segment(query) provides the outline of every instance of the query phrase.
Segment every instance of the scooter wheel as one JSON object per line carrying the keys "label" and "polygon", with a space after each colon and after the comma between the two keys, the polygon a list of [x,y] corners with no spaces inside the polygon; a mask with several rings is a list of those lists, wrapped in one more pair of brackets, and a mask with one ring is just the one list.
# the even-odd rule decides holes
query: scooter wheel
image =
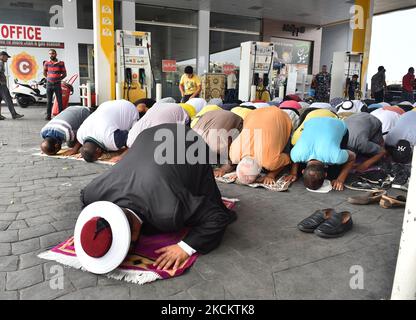
{"label": "scooter wheel", "polygon": [[30,105],[35,103],[35,99],[31,98],[33,97],[22,96],[18,96],[16,99],[19,106],[23,108],[27,108]]}

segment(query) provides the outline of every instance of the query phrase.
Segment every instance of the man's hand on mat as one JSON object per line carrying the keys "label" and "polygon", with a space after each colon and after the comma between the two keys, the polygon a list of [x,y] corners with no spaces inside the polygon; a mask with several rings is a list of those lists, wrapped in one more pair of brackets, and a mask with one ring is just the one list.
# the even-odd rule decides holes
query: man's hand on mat
{"label": "man's hand on mat", "polygon": [[154,266],[157,266],[158,271],[161,269],[166,270],[172,268],[175,270],[183,266],[183,265],[189,257],[189,256],[178,244],[173,245],[161,248],[155,251],[155,253],[160,254],[159,258],[155,261]]}
{"label": "man's hand on mat", "polygon": [[332,186],[334,190],[339,191],[345,190],[344,189],[344,183],[341,181],[337,180],[333,180],[332,182]]}
{"label": "man's hand on mat", "polygon": [[257,183],[261,183],[267,185],[271,185],[275,183],[275,179],[266,175],[266,176],[258,178],[256,181]]}
{"label": "man's hand on mat", "polygon": [[119,162],[122,158],[121,154],[120,156],[116,156],[108,160],[110,161],[108,162],[115,163]]}
{"label": "man's hand on mat", "polygon": [[287,175],[284,177],[284,181],[287,182],[293,183],[294,182],[297,180],[297,176],[295,175],[289,175],[291,174]]}
{"label": "man's hand on mat", "polygon": [[214,170],[214,174],[215,178],[223,177],[226,174],[226,170],[225,170],[221,168],[217,168],[215,169]]}

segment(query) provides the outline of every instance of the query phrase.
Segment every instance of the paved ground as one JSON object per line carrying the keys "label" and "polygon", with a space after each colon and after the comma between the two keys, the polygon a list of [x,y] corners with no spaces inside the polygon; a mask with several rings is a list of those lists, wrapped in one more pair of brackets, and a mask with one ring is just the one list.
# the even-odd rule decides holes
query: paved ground
{"label": "paved ground", "polygon": [[[242,199],[236,209],[239,219],[228,228],[221,246],[210,254],[199,258],[194,266],[185,275],[169,280],[158,281],[142,286],[130,284],[68,268],[64,268],[64,289],[52,290],[50,281],[55,263],[39,259],[36,255],[64,240],[72,234],[76,219],[80,211],[79,190],[98,174],[109,168],[105,165],[89,164],[80,161],[52,159],[32,156],[40,144],[39,132],[44,123],[44,109],[39,106],[17,111],[26,115],[22,120],[11,120],[7,109],[3,105],[2,112],[9,119],[0,123],[0,299],[389,299],[391,292],[403,216],[403,209],[385,210],[376,205],[358,207],[347,204],[346,198],[355,192],[351,191],[316,194],[307,191],[298,182],[286,193],[276,193],[232,185],[219,185],[223,195]],[[296,224],[316,210],[329,207],[342,210],[349,210],[353,213],[354,229],[342,238],[330,240],[321,239],[312,234],[304,234],[296,229]],[[359,287],[363,284],[362,289],[352,289],[350,283]],[[363,274],[363,283],[354,278]]]}

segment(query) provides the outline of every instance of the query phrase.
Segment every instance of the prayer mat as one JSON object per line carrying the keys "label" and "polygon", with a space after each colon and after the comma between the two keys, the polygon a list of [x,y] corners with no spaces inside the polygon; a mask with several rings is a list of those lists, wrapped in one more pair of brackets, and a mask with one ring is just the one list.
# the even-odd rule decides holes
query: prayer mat
{"label": "prayer mat", "polygon": [[[122,154],[124,150],[125,149],[113,152],[106,152],[94,163],[98,163],[110,165],[114,165],[116,162],[113,161],[114,158]],[[56,155],[52,155],[50,156],[40,152],[32,154],[32,155],[36,156],[40,156],[53,158],[64,159],[71,159],[83,161],[85,160],[81,157],[80,153],[70,156],[63,156],[63,153],[70,149],[64,148],[59,151]]]}
{"label": "prayer mat", "polygon": [[216,181],[223,183],[229,184],[234,183],[242,185],[246,185],[253,188],[257,188],[261,187],[267,189],[271,191],[279,192],[283,192],[288,190],[291,183],[289,182],[285,182],[284,179],[285,176],[280,177],[274,184],[269,185],[261,183],[244,184],[240,182],[237,178],[237,175],[235,171],[231,173],[226,174],[222,177],[220,177],[216,178]]}
{"label": "prayer mat", "polygon": [[[153,265],[159,255],[153,252],[160,248],[178,243],[185,237],[189,229],[185,229],[180,232],[154,235],[141,235],[133,254],[129,254],[118,268],[104,275],[110,278],[138,284],[143,284],[157,280],[167,279],[178,276],[182,274],[193,265],[199,255],[197,253],[188,258],[184,266],[176,270],[158,270]],[[76,255],[74,244],[74,236],[47,251],[38,255],[39,258],[56,261],[61,264],[86,271],[81,265]],[[238,199],[230,199],[222,197],[223,201],[227,208],[233,209]]]}

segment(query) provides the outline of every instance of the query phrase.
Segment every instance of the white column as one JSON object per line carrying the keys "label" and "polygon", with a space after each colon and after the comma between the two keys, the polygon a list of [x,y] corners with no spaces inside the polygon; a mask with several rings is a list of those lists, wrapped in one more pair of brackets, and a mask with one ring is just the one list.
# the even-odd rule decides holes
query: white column
{"label": "white column", "polygon": [[198,13],[198,41],[197,64],[197,72],[200,76],[201,74],[209,72],[209,37],[210,33],[209,29],[210,25],[210,11],[204,10],[200,10]]}
{"label": "white column", "polygon": [[397,262],[391,298],[393,300],[416,300],[416,237],[416,197],[412,196],[416,193],[416,157],[414,154],[412,167],[411,178],[409,183],[408,196],[404,215],[402,231]]}

